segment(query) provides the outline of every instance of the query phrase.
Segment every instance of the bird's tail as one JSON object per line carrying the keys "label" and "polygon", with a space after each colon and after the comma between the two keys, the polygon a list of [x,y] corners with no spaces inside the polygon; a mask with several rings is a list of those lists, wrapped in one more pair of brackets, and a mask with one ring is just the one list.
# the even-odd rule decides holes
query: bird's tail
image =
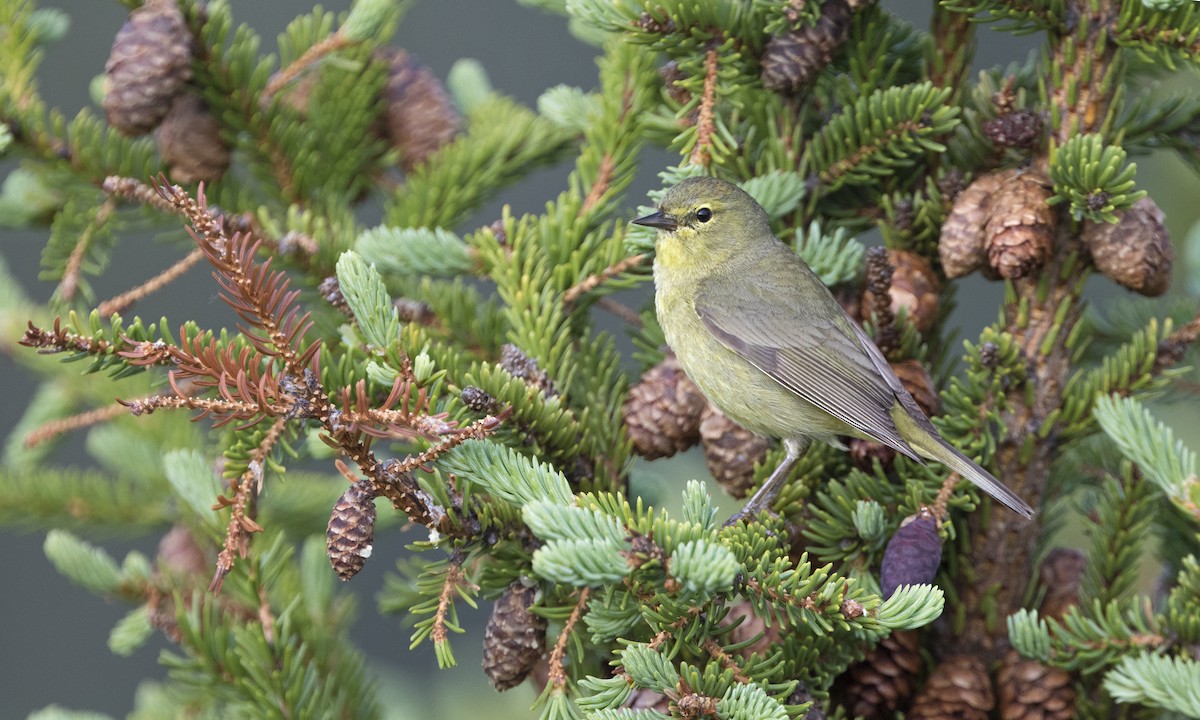
{"label": "bird's tail", "polygon": [[940,437],[927,431],[920,432],[915,442],[907,436],[910,445],[922,455],[942,463],[970,481],[1000,503],[1027,519],[1033,516],[1034,510],[1023,500],[993,476]]}

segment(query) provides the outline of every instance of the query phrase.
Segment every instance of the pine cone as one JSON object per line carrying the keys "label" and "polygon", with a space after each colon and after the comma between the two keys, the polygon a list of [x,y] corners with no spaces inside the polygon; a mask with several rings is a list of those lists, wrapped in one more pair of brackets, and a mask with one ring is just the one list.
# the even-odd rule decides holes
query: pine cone
{"label": "pine cone", "polygon": [[362,569],[373,548],[374,528],[376,517],[373,486],[364,480],[349,486],[334,506],[327,528],[327,552],[334,571],[344,581],[348,581]]}
{"label": "pine cone", "polygon": [[920,512],[905,519],[887,544],[882,561],[880,583],[882,596],[887,600],[900,586],[931,583],[936,576],[941,561],[942,543],[938,531],[938,522],[930,510],[923,508]]}
{"label": "pine cone", "polygon": [[918,695],[906,717],[911,720],[987,720],[989,712],[995,705],[995,699],[990,678],[982,662],[973,656],[959,655],[947,658],[935,669],[922,692]]}
{"label": "pine cone", "polygon": [[[940,284],[929,262],[921,256],[908,250],[887,250],[887,258],[893,269],[889,290],[889,306],[894,317],[903,308],[907,308],[907,315],[920,333],[927,333],[938,316]],[[862,315],[869,318],[876,308],[877,296],[867,288],[862,297]]]}
{"label": "pine cone", "polygon": [[733,496],[739,498],[745,497],[753,487],[755,464],[764,460],[768,447],[768,441],[739,426],[709,403],[704,409],[699,427],[707,467],[714,478]]}
{"label": "pine cone", "polygon": [[783,94],[793,94],[812,83],[815,78],[831,61],[848,37],[852,14],[850,5],[844,0],[826,0],[821,7],[821,14],[815,26],[804,26],[783,34],[772,37],[766,44],[761,60],[761,77],[764,88]]}
{"label": "pine cone", "polygon": [[1085,222],[1081,237],[1089,251],[1096,267],[1106,276],[1124,286],[1146,296],[1157,296],[1166,291],[1170,283],[1174,252],[1161,210],[1151,198],[1142,198],[1122,214],[1116,224]]}
{"label": "pine cone", "polygon": [[1075,717],[1076,692],[1072,675],[1066,671],[1046,666],[1036,661],[1021,658],[1016,651],[1010,650],[1002,660],[996,674],[996,686],[1001,720],[1064,720]]}
{"label": "pine cone", "polygon": [[987,259],[984,240],[984,227],[987,222],[993,196],[1014,171],[1008,170],[989,173],[978,178],[965,189],[959,193],[949,214],[942,226],[939,243],[939,255],[943,270],[948,278],[962,277],[982,267]]}
{"label": "pine cone", "polygon": [[499,691],[507,690],[523,682],[539,659],[545,647],[547,626],[546,619],[530,611],[536,600],[537,589],[533,587],[526,587],[518,581],[509,586],[495,603],[485,630],[483,664],[484,671],[494,688]]}
{"label": "pine cone", "polygon": [[439,79],[425,66],[402,49],[385,49],[378,51],[380,59],[389,64],[389,77],[384,91],[386,135],[390,143],[401,152],[401,163],[404,170],[410,172],[425,161],[428,156],[453,139],[460,129],[461,121],[458,111]]}
{"label": "pine cone", "polygon": [[991,120],[984,122],[982,128],[983,134],[998,146],[1013,147],[1034,147],[1042,137],[1043,123],[1041,116],[1036,112],[1026,109],[1018,109],[1003,114]]}
{"label": "pine cone", "polygon": [[1042,266],[1050,256],[1057,217],[1055,210],[1046,203],[1052,195],[1050,183],[1044,176],[1032,171],[1017,172],[995,193],[984,232],[989,264],[1001,277],[1010,279],[1024,277]]}
{"label": "pine cone", "polygon": [[548,397],[558,396],[558,392],[553,382],[545,371],[541,370],[536,360],[528,356],[515,345],[510,343],[502,346],[499,361],[500,366],[514,377],[522,380],[528,385],[540,390]]}
{"label": "pine cone", "polygon": [[699,388],[686,376],[674,355],[669,355],[661,362],[646,372],[640,381],[631,388],[623,407],[623,418],[636,453],[648,459],[671,456],[696,444],[700,438],[700,420],[706,401]]}
{"label": "pine cone", "polygon": [[473,386],[467,386],[462,389],[460,396],[461,401],[470,409],[476,412],[491,415],[498,413],[500,408],[500,404],[495,397],[480,388]]}
{"label": "pine cone", "polygon": [[838,678],[831,692],[838,704],[846,708],[850,716],[862,716],[865,720],[880,720],[893,718],[896,711],[907,703],[915,690],[914,683],[921,668],[919,635],[914,631],[897,631],[882,639],[864,660],[851,667]]}
{"label": "pine cone", "polygon": [[195,93],[185,92],[177,96],[157,131],[157,141],[160,154],[168,166],[171,180],[178,183],[212,182],[220,178],[229,167],[231,154],[221,137],[219,123],[209,112],[205,103]]}
{"label": "pine cone", "polygon": [[173,0],[149,0],[144,5],[133,11],[116,36],[106,65],[107,85],[104,102],[108,123],[125,135],[134,136],[145,134],[157,126],[171,107],[172,101],[191,76],[191,38],[182,13]]}
{"label": "pine cone", "polygon": [[1039,608],[1039,613],[1043,618],[1061,619],[1071,607],[1078,604],[1079,598],[1080,581],[1086,568],[1086,556],[1077,549],[1060,547],[1050,551],[1041,566],[1039,573],[1039,584],[1046,590]]}

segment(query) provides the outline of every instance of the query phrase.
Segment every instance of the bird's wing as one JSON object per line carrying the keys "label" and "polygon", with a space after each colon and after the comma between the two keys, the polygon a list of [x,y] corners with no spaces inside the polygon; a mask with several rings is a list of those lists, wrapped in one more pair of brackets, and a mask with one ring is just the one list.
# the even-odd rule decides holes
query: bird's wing
{"label": "bird's wing", "polygon": [[814,275],[812,292],[795,285],[780,290],[761,287],[749,282],[732,282],[712,279],[699,285],[693,303],[702,323],[720,342],[796,395],[876,440],[920,462],[920,458],[900,434],[890,414],[898,398],[908,395],[872,342],[840,308]]}

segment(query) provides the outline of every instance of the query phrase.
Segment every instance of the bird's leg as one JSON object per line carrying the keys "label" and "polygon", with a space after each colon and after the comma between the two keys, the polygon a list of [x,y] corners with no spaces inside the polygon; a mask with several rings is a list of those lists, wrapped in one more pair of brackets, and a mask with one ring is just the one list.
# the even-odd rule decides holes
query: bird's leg
{"label": "bird's leg", "polygon": [[730,526],[745,520],[752,520],[762,511],[769,508],[776,497],[794,465],[807,449],[811,441],[807,438],[783,440],[786,454],[775,470],[742,508],[726,522],[724,526]]}

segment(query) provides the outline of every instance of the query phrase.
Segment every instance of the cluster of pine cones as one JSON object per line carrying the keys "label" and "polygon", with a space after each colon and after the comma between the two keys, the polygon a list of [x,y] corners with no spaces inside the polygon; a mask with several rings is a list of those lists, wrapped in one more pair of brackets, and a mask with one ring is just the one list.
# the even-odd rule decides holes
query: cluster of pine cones
{"label": "cluster of pine cones", "polygon": [[[159,151],[173,181],[184,183],[217,181],[229,167],[234,137],[210,111],[208,105],[191,82],[197,43],[176,0],[149,0],[131,13],[116,35],[106,67],[104,107],[109,124],[127,136],[140,136],[155,130]],[[388,64],[388,81],[383,91],[383,107],[379,131],[399,152],[403,169],[409,172],[456,135],[462,125],[459,113],[436,75],[403,50],[386,48],[376,51],[375,61]],[[282,98],[296,111],[307,113],[307,93],[313,74],[302,75]]]}

